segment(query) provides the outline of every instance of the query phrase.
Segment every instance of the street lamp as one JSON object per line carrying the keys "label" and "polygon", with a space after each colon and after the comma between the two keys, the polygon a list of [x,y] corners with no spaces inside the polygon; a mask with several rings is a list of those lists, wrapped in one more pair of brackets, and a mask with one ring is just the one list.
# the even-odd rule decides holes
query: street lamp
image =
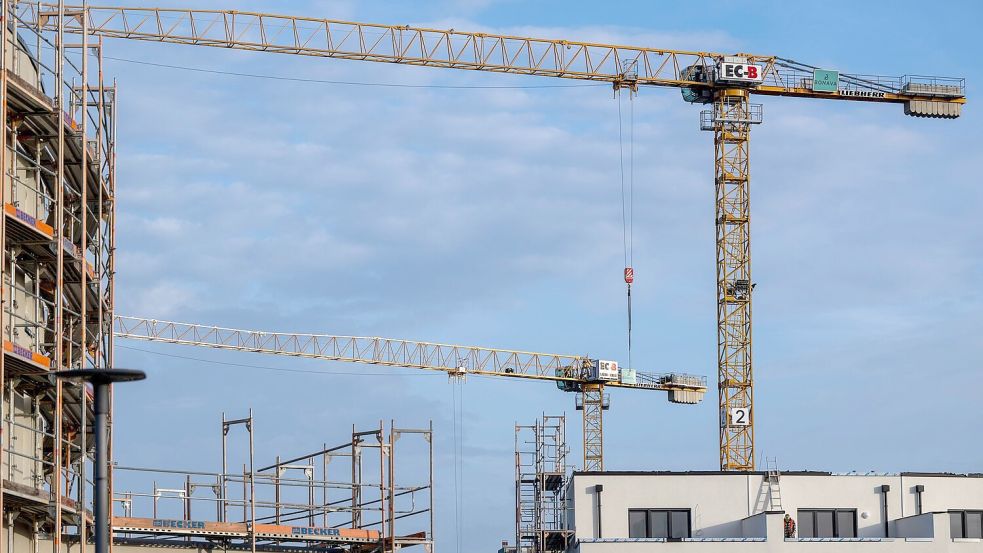
{"label": "street lamp", "polygon": [[[147,377],[143,371],[126,369],[78,369],[58,371],[53,374],[58,378],[92,383],[94,395],[94,420],[93,427],[95,439],[94,495],[93,507],[95,532],[95,553],[109,553],[110,521],[109,483],[108,478],[108,422],[110,407],[109,395],[112,383],[141,380]],[[84,540],[84,536],[79,537]]]}

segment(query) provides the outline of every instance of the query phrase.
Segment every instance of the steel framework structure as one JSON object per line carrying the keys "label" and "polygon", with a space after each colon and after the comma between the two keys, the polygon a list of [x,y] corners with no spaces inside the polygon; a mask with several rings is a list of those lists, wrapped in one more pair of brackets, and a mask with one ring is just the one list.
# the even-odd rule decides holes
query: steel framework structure
{"label": "steel framework structure", "polygon": [[544,415],[534,425],[515,425],[516,528],[515,543],[516,553],[538,553],[566,551],[571,542],[573,531],[569,529],[566,496],[568,466],[566,458],[568,451],[565,435],[566,415],[552,416]]}
{"label": "steel framework structure", "polygon": [[[689,83],[681,74],[683,68],[696,64],[712,66],[714,54],[695,51],[673,50],[445,30],[396,25],[388,25],[242,11],[92,6],[74,6],[66,9],[76,18],[65,28],[80,33],[84,24],[89,32],[99,36],[300,55],[450,68],[614,82],[622,81],[626,66],[636,64],[639,70],[638,83],[674,86]],[[57,5],[50,3],[34,12],[35,6],[25,6],[25,17],[32,17],[44,26]],[[760,56],[755,59],[774,68],[775,57]]]}
{"label": "steel framework structure", "polygon": [[[729,95],[725,90],[739,87],[743,93],[851,101],[901,103],[908,116],[957,118],[965,101],[965,79],[921,76],[888,76],[839,73],[833,88],[815,87],[815,66],[771,55],[713,53],[457,31],[225,10],[207,10],[79,6],[67,8],[62,4],[18,4],[19,16],[39,28],[86,35],[310,56],[610,82],[616,87],[661,86],[681,88],[687,101],[720,104],[720,99]],[[720,440],[721,452],[721,469],[754,469],[753,416],[746,427],[734,431],[724,410],[749,403],[753,384],[750,368],[750,280],[746,299],[740,305],[724,299],[720,288],[745,286],[738,282],[722,283],[718,277],[718,373],[721,379]],[[756,82],[736,83],[715,77],[717,68],[726,58],[761,67]],[[747,355],[747,365],[738,376],[728,364]],[[721,239],[718,235],[718,262],[728,266],[727,253],[719,254]],[[725,222],[726,234],[741,225]],[[718,266],[718,275],[732,272],[731,268]],[[724,158],[717,155],[718,168]]]}
{"label": "steel framework structure", "polygon": [[[533,352],[387,338],[245,330],[191,323],[184,323],[117,315],[114,319],[114,333],[116,337],[232,350],[378,365],[405,367],[440,371],[455,375],[473,375],[496,376],[577,384],[585,381],[584,369],[591,359],[587,356]],[[675,392],[691,392],[705,389],[706,377],[673,373],[649,373],[635,372],[636,382],[614,380],[603,382],[606,387],[628,388]]]}
{"label": "steel framework structure", "polygon": [[[349,441],[336,446],[325,445],[315,452],[284,458],[278,455],[270,465],[256,467],[254,446],[255,420],[250,410],[249,416],[234,420],[222,416],[222,467],[220,472],[191,471],[121,466],[115,468],[120,477],[131,483],[125,490],[119,489],[114,496],[113,526],[116,543],[167,546],[176,538],[185,540],[184,546],[212,548],[216,542],[225,548],[245,550],[282,550],[287,548],[375,553],[391,552],[419,544],[429,553],[433,551],[433,423],[425,428],[407,428],[380,421],[378,427],[361,430],[353,426]],[[230,430],[241,427],[246,433],[245,447],[231,447]],[[397,450],[414,457],[407,466],[399,464]],[[232,458],[242,462],[242,472],[228,468]]]}
{"label": "steel framework structure", "polygon": [[[111,367],[113,358],[111,323],[114,287],[116,86],[104,80],[102,42],[83,32],[79,43],[66,43],[64,10],[56,6],[47,28],[20,17],[26,4],[2,0],[0,4],[0,126],[3,138],[0,148],[0,199],[5,224],[0,225],[2,299],[0,312],[3,353],[0,357],[0,414],[3,440],[0,444],[0,507],[11,541],[0,539],[0,552],[8,552],[14,532],[29,528],[52,535],[54,552],[61,552],[63,537],[79,540],[83,552],[92,522],[90,510],[92,408],[91,390],[81,384],[54,379],[50,374],[56,370]],[[69,54],[83,54],[78,62]]]}
{"label": "steel framework structure", "polygon": [[[607,44],[561,39],[552,39],[348,21],[233,10],[88,6],[74,5],[65,9],[73,18],[66,22],[65,31],[117,38],[322,57],[598,81],[630,86],[708,87],[707,83],[689,78],[685,70],[692,65],[711,70],[724,53]],[[832,93],[818,93],[811,88],[814,67],[772,55],[740,54],[753,63],[764,65],[764,82],[752,91],[758,94],[897,103],[922,102],[959,105],[965,103],[963,79],[935,77],[840,74],[841,89]],[[58,4],[51,3],[23,5],[23,17],[48,26]],[[943,93],[921,85],[954,86],[959,94]]]}
{"label": "steel framework structure", "polygon": [[609,408],[608,398],[603,385],[586,384],[582,386],[581,396],[577,398],[577,409],[582,411],[584,454],[583,471],[604,471],[603,450],[603,412]]}
{"label": "steel framework structure", "polygon": [[[751,276],[749,188],[749,133],[751,124],[761,122],[759,110],[752,110],[746,89],[721,90],[714,102],[708,130],[714,131],[716,208],[718,345],[718,391],[720,420],[720,466],[722,470],[754,470],[752,370],[751,298],[754,285]],[[745,418],[734,418],[735,409],[747,409]]]}

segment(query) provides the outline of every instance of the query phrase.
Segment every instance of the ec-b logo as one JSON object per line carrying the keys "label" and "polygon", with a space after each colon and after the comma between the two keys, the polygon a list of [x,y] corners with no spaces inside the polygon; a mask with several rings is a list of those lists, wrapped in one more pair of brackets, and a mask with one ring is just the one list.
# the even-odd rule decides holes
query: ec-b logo
{"label": "ec-b logo", "polygon": [[753,82],[760,82],[763,80],[761,67],[753,64],[740,63],[722,62],[719,67],[718,76],[718,80],[730,81]]}

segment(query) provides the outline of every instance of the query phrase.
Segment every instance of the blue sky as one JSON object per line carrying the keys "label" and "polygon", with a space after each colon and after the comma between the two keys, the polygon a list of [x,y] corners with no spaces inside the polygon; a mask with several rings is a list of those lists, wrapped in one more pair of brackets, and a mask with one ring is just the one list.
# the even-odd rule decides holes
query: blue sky
{"label": "blue sky", "polygon": [[[462,89],[353,87],[221,76],[110,60],[108,72],[120,81],[118,313],[269,330],[372,335],[626,359],[617,105],[607,88]],[[979,418],[983,261],[978,174],[983,124],[972,94],[981,77],[976,25],[983,10],[974,2],[956,2],[934,12],[917,3],[682,2],[656,8],[649,2],[540,2],[451,0],[422,2],[238,2],[236,8],[398,24],[416,24],[662,47],[772,54],[848,72],[966,76],[971,102],[956,122],[907,118],[899,106],[764,98],[764,124],[754,129],[752,141],[752,224],[755,294],[757,450],[790,469],[980,471],[983,463]],[[452,551],[458,525],[475,549],[493,550],[513,533],[512,424],[566,411],[573,459],[580,458],[580,429],[572,398],[545,384],[472,378],[464,387],[464,514],[455,523],[452,387],[442,375],[118,341],[117,365],[144,368],[151,380],[119,390],[116,457],[121,464],[215,470],[220,460],[219,417],[256,410],[258,457],[263,461],[345,441],[346,428],[392,419],[411,427],[433,420],[438,434],[438,542]],[[635,98],[635,366],[642,371],[679,370],[716,377],[712,137],[699,130],[699,107],[685,104],[674,89],[652,89]],[[717,465],[716,396],[696,407],[670,406],[660,393],[615,391],[605,420],[607,469],[714,469]],[[429,85],[552,85],[539,79],[110,40],[107,56],[165,64],[301,78]],[[328,375],[288,373],[201,361],[336,372]]]}

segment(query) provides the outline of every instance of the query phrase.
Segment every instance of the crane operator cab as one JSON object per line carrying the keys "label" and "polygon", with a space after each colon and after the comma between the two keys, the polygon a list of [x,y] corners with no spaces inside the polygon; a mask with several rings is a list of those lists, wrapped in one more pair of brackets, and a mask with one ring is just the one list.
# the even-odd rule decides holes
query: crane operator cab
{"label": "crane operator cab", "polygon": [[581,391],[583,382],[622,382],[622,372],[619,368],[618,362],[598,359],[584,359],[581,367],[573,367],[569,366],[556,369],[555,374],[559,377],[576,379],[576,381],[556,381],[557,387],[561,390],[569,392]]}
{"label": "crane operator cab", "polygon": [[[707,87],[682,87],[681,92],[684,101],[691,103],[708,103],[712,102],[713,96],[711,88]],[[681,79],[687,81],[701,82],[709,84],[712,70],[702,65],[692,65],[683,69],[680,74]]]}

